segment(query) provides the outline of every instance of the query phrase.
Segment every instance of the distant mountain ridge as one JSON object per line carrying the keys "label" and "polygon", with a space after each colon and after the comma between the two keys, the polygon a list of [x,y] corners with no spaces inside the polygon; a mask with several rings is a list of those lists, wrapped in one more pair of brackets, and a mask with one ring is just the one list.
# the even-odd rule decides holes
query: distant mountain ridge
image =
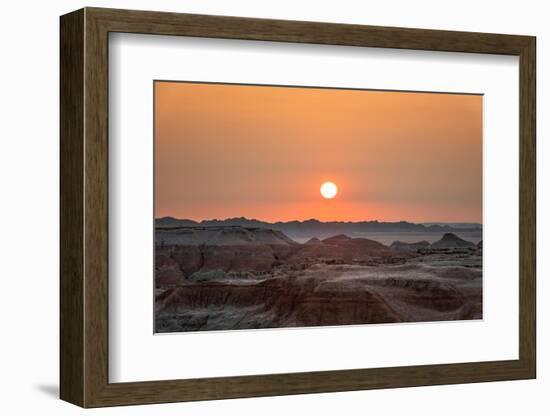
{"label": "distant mountain ridge", "polygon": [[223,220],[214,219],[210,220],[204,220],[199,222],[187,219],[179,219],[171,217],[162,217],[155,220],[155,228],[191,227],[236,226],[251,228],[265,228],[283,232],[291,238],[309,238],[313,237],[324,238],[340,234],[351,235],[365,233],[387,232],[406,233],[410,232],[419,233],[443,233],[473,231],[481,231],[481,224],[468,224],[468,227],[436,224],[418,224],[404,221],[394,222],[367,221],[353,222],[336,221],[324,222],[314,219],[299,221],[276,222],[272,223],[243,217],[231,218]]}

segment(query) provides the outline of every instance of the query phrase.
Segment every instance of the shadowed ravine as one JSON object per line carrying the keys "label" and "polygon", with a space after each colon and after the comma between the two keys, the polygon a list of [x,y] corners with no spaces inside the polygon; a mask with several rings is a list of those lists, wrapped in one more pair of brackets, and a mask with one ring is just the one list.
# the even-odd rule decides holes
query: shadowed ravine
{"label": "shadowed ravine", "polygon": [[156,332],[171,332],[383,323],[481,319],[482,274],[481,270],[482,246],[462,239],[451,233],[444,234],[441,239],[431,244],[425,241],[411,244],[396,242],[389,246],[364,238],[351,238],[345,235],[339,235],[321,240],[314,237],[304,244],[296,243],[280,231],[270,229],[223,225],[206,227],[194,226],[156,229],[155,271],[156,287]]}

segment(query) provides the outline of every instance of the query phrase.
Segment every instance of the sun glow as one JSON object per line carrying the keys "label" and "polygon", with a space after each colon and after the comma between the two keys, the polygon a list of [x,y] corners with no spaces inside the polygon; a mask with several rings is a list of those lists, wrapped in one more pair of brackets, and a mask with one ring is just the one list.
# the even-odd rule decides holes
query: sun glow
{"label": "sun glow", "polygon": [[338,191],[337,186],[332,182],[326,182],[321,185],[320,192],[323,197],[327,199],[331,199],[335,197]]}

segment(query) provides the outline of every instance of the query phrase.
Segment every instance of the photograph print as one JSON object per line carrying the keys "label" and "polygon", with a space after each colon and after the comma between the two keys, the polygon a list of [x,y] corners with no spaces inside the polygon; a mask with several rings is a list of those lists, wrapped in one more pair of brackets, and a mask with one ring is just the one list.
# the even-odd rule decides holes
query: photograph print
{"label": "photograph print", "polygon": [[155,333],[159,333],[448,321],[482,319],[482,94],[445,93],[167,81],[154,81],[155,208],[154,241]]}

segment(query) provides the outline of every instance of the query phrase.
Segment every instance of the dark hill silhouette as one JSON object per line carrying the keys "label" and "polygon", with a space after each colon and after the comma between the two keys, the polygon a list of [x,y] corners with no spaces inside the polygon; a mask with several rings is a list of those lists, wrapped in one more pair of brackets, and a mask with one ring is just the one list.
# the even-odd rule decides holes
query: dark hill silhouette
{"label": "dark hill silhouette", "polygon": [[435,249],[456,248],[460,248],[475,247],[474,243],[464,240],[452,233],[445,233],[441,239],[435,242],[431,246],[431,248]]}
{"label": "dark hill silhouette", "polygon": [[412,232],[419,233],[449,233],[454,232],[477,231],[481,230],[481,225],[455,226],[436,224],[417,224],[405,221],[394,222],[366,221],[352,222],[336,221],[324,222],[314,219],[302,221],[277,222],[273,223],[242,217],[221,220],[215,219],[198,222],[187,219],[176,219],[172,217],[163,217],[155,220],[156,228],[163,228],[197,226],[203,227],[222,226],[237,226],[249,228],[266,228],[283,232],[291,238],[298,239],[316,237],[321,239],[340,234],[351,235],[365,233],[383,233],[387,232],[404,233]]}

